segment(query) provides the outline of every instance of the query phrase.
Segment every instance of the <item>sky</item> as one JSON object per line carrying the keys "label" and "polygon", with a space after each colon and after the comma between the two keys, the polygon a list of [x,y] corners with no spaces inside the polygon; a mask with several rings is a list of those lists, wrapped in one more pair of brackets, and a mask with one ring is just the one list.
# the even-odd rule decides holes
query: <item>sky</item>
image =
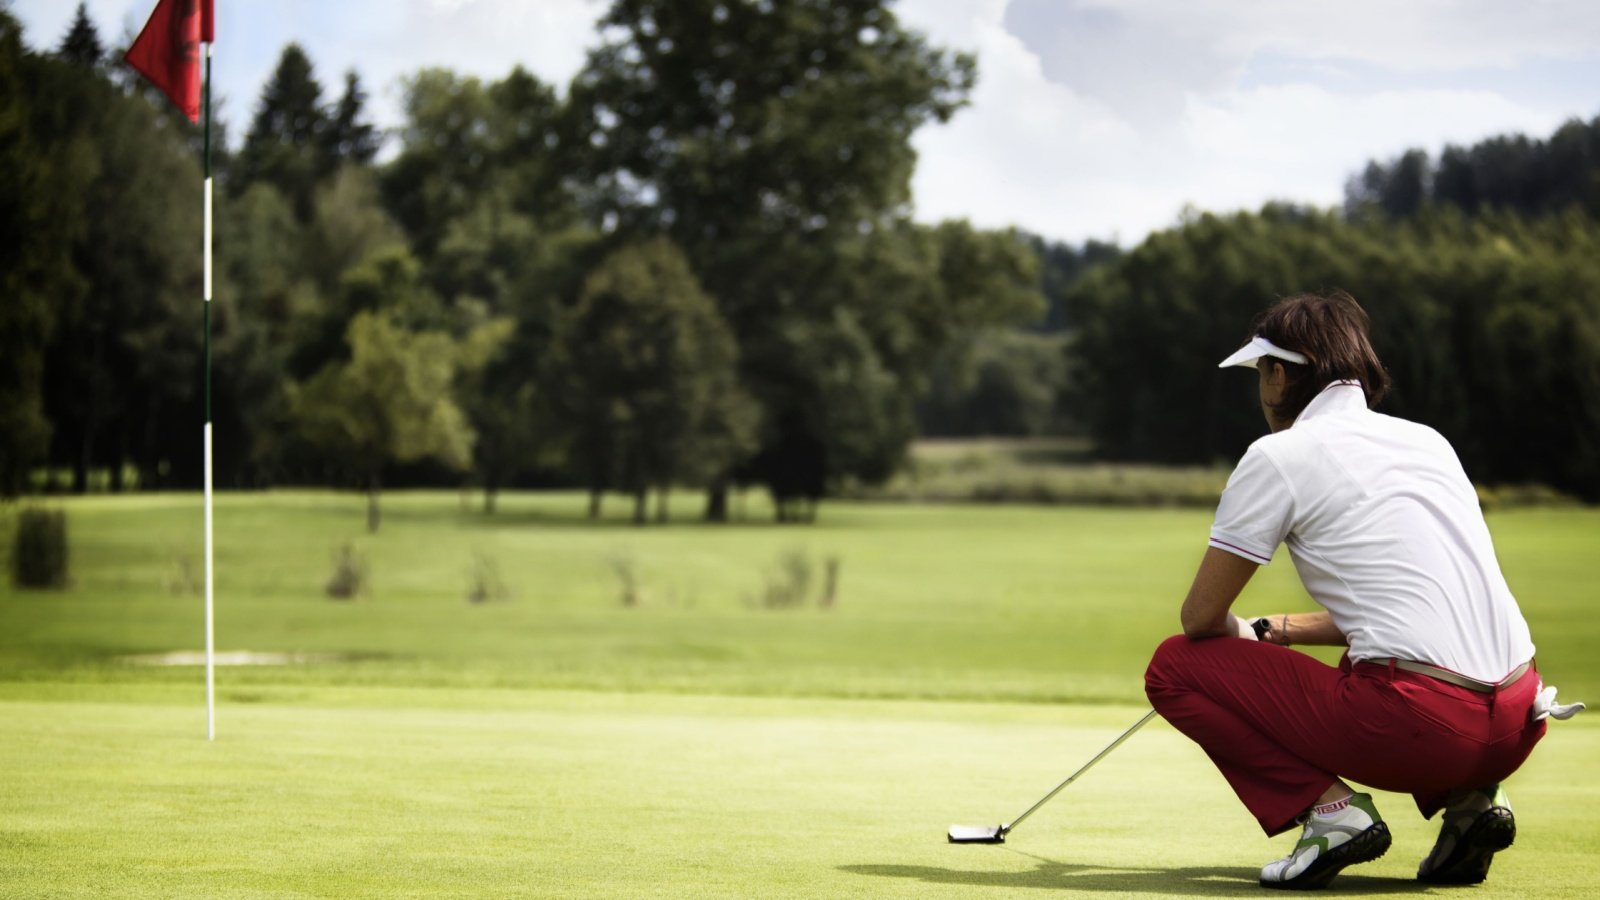
{"label": "sky", "polygon": [[[1600,2],[1582,0],[901,0],[892,7],[903,23],[924,32],[935,45],[976,53],[980,76],[969,106],[946,125],[928,125],[913,138],[920,159],[913,183],[915,218],[924,222],[963,217],[984,228],[1019,227],[1058,241],[1106,240],[1129,246],[1176,223],[1187,207],[1221,212],[1255,208],[1272,199],[1327,207],[1341,203],[1345,181],[1372,159],[1388,160],[1415,146],[1436,157],[1443,148],[1513,131],[1545,138],[1567,119],[1600,117]],[[307,50],[330,102],[341,92],[344,71],[355,68],[369,92],[369,111],[380,128],[399,126],[402,78],[427,66],[495,80],[518,64],[562,89],[583,63],[605,0],[217,0],[216,92],[235,143],[243,136],[259,94],[285,44],[294,40]],[[69,26],[76,0],[10,0],[31,47],[55,47]],[[89,0],[88,10],[106,43],[123,44],[142,26],[155,0]]]}

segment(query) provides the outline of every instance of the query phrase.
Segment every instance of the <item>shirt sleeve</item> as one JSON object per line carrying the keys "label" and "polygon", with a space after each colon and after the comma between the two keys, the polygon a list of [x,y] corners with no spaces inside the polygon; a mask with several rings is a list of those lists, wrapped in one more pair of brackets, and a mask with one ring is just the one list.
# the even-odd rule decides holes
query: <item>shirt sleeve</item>
{"label": "shirt sleeve", "polygon": [[1270,563],[1277,547],[1290,532],[1294,502],[1288,481],[1258,443],[1251,446],[1231,475],[1220,500],[1210,536],[1209,545],[1262,565]]}

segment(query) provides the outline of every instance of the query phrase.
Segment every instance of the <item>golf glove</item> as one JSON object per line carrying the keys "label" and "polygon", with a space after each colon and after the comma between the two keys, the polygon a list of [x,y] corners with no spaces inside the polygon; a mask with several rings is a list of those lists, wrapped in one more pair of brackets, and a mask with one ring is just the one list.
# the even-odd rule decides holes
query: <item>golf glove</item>
{"label": "golf glove", "polygon": [[1530,712],[1533,721],[1543,720],[1548,717],[1563,720],[1569,719],[1587,707],[1582,701],[1566,704],[1557,704],[1555,700],[1557,688],[1553,686],[1544,686],[1541,681],[1541,689],[1535,699]]}
{"label": "golf glove", "polygon": [[1235,615],[1230,614],[1230,623],[1234,636],[1250,640],[1259,640],[1257,632],[1252,624],[1252,620],[1241,618]]}

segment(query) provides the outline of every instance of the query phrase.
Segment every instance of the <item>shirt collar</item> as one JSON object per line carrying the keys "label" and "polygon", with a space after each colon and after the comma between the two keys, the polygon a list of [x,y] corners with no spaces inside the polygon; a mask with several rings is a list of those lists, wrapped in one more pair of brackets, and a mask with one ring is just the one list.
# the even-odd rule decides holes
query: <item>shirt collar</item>
{"label": "shirt collar", "polygon": [[1308,404],[1294,422],[1325,415],[1341,414],[1367,410],[1366,395],[1363,387],[1358,380],[1344,380],[1330,383],[1315,397]]}

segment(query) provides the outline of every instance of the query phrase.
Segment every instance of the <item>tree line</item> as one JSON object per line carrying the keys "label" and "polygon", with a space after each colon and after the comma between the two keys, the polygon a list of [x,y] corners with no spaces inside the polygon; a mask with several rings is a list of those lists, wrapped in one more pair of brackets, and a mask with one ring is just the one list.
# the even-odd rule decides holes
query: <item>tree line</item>
{"label": "tree line", "polygon": [[1069,347],[1078,400],[1099,451],[1110,458],[1185,463],[1230,463],[1263,431],[1252,378],[1231,378],[1213,371],[1219,357],[1248,338],[1243,329],[1271,297],[1337,286],[1351,291],[1372,315],[1375,347],[1394,378],[1384,411],[1432,425],[1453,442],[1471,478],[1485,484],[1544,484],[1592,502],[1600,499],[1600,221],[1575,207],[1543,217],[1502,209],[1470,215],[1453,205],[1431,206],[1403,219],[1273,205],[1254,213],[1192,215],[1176,228],[1155,234],[1117,263],[1098,269],[1073,290],[1070,303],[1082,325]]}
{"label": "tree line", "polygon": [[[505,484],[574,483],[590,490],[594,510],[610,491],[632,496],[637,520],[674,485],[706,488],[708,517],[726,518],[728,492],[750,485],[770,490],[784,519],[804,519],[832,484],[888,477],[916,432],[916,403],[935,363],[973,331],[1036,320],[1044,309],[1034,248],[1018,233],[910,221],[911,134],[963,106],[976,77],[972,58],[931,46],[878,2],[709,3],[617,0],[600,20],[601,43],[563,93],[519,67],[492,82],[427,68],[404,80],[404,119],[383,162],[358,73],[347,73],[339,97],[326,96],[310,58],[295,44],[285,48],[237,148],[216,139],[217,214],[211,400],[217,426],[216,483],[241,487],[312,482],[366,487],[373,529],[381,484],[473,482],[493,496]],[[95,470],[157,488],[197,485],[200,473],[199,135],[122,68],[81,7],[70,31],[52,52],[30,51],[15,20],[0,11],[0,125],[7,184],[4,381],[0,383],[0,486],[15,494],[41,466],[80,492]]]}
{"label": "tree line", "polygon": [[[1230,463],[1262,429],[1249,383],[1213,371],[1255,313],[1274,297],[1315,288],[1348,288],[1372,312],[1378,348],[1396,378],[1388,410],[1441,428],[1480,483],[1538,482],[1600,501],[1600,122],[1570,122],[1545,141],[1512,136],[1370,164],[1351,179],[1340,211],[1280,204],[1228,215],[1193,212],[1129,250],[1096,241],[1074,248],[1016,232],[910,220],[911,134],[953,116],[974,86],[975,60],[929,45],[878,0],[705,3],[694,0],[613,0],[586,65],[563,90],[519,68],[494,81],[428,68],[404,80],[404,117],[383,160],[357,72],[331,97],[300,47],[286,47],[238,145],[219,138],[213,402],[220,486],[324,483],[368,489],[373,528],[381,485],[473,483],[490,509],[500,487],[563,485],[631,497],[636,519],[665,518],[668,486],[703,487],[708,518],[726,518],[730,492],[756,485],[772,493],[782,519],[804,520],[834,486],[887,478],[916,434],[1082,434],[1104,458],[1179,463]],[[14,20],[0,13],[0,442],[0,490],[15,493],[43,466],[60,490],[83,490],[91,471],[136,471],[142,487],[189,487],[200,482],[200,383],[199,134],[119,67],[81,10],[54,51],[29,51]]]}
{"label": "tree line", "polygon": [[1375,212],[1394,218],[1412,217],[1429,208],[1451,207],[1469,214],[1492,210],[1513,211],[1534,217],[1576,208],[1595,218],[1600,215],[1600,116],[1586,123],[1576,118],[1565,123],[1546,140],[1520,135],[1500,135],[1466,147],[1447,145],[1435,162],[1425,150],[1414,148],[1387,162],[1372,161],[1346,184],[1346,210],[1351,215]]}

